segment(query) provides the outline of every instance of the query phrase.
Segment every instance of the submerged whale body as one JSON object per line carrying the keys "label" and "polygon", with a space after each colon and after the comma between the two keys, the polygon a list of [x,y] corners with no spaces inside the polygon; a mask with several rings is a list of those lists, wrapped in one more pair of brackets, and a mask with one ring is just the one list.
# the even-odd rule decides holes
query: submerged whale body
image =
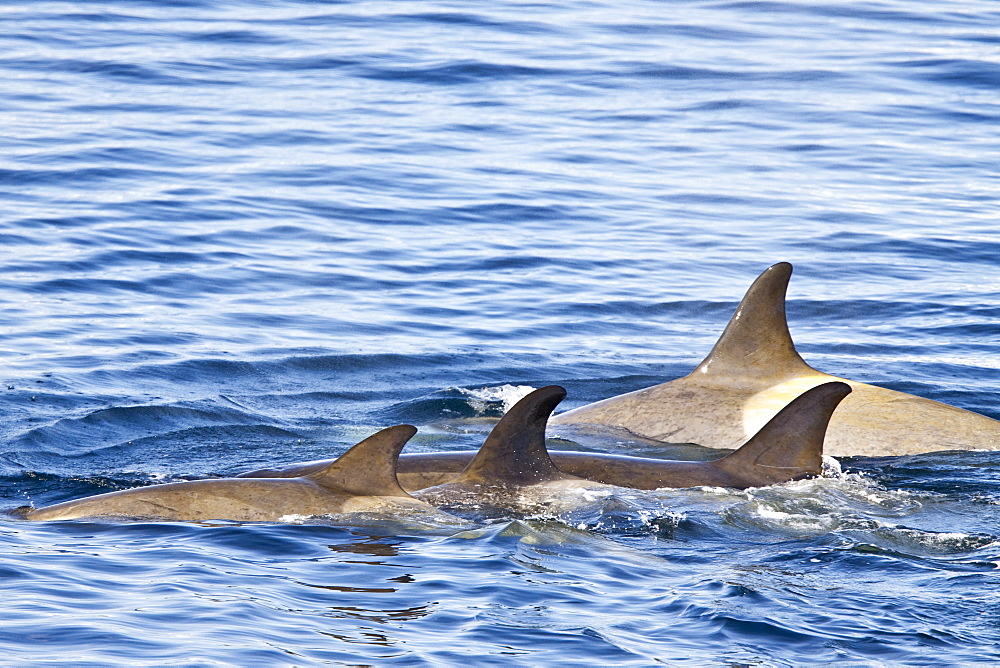
{"label": "submerged whale body", "polygon": [[108,493],[28,511],[24,519],[39,521],[64,520],[92,517],[125,517],[146,519],[191,521],[220,519],[240,521],[271,522],[290,516],[306,516],[420,507],[431,508],[407,494],[399,485],[394,474],[395,461],[401,449],[417,430],[412,426],[400,425],[385,429],[360,442],[327,466],[306,476],[286,479],[215,479],[163,484]]}
{"label": "submerged whale body", "polygon": [[[461,473],[467,483],[482,485],[486,477],[492,482],[507,480],[505,484],[523,487],[537,471],[544,471],[550,488],[556,480],[583,479],[603,484],[639,489],[677,488],[703,486],[743,488],[762,486],[821,475],[826,427],[837,405],[852,391],[847,384],[835,381],[822,384],[797,396],[741,447],[731,454],[712,461],[686,462],[605,454],[564,451],[546,451],[542,458],[546,419],[566,393],[561,387],[553,386],[536,390],[519,401],[496,426],[480,450],[402,455],[397,462],[397,477],[404,488],[411,492],[453,481]],[[330,459],[245,472],[239,477],[290,477],[306,475],[329,465]],[[483,476],[485,451],[493,462],[489,476]],[[550,464],[569,477],[555,475]],[[520,450],[512,450],[515,443],[521,444]],[[481,460],[469,469],[476,456]],[[565,483],[572,488],[581,486],[575,483]]]}
{"label": "submerged whale body", "polygon": [[834,456],[892,456],[944,450],[1000,449],[1000,421],[935,401],[826,374],[809,366],[797,353],[789,333],[785,311],[785,294],[793,266],[781,262],[765,270],[749,289],[714,348],[689,376],[580,407],[554,417],[552,424],[593,424],[623,428],[642,437],[677,443],[689,442],[716,448],[732,448],[743,442],[793,397],[824,382],[839,381],[849,384],[853,391],[832,417],[826,435],[825,453]]}

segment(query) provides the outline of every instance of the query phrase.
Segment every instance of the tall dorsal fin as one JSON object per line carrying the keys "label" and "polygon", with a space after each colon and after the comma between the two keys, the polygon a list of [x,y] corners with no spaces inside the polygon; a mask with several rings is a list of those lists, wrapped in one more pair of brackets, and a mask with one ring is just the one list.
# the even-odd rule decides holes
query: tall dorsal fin
{"label": "tall dorsal fin", "polygon": [[501,484],[522,486],[546,481],[573,477],[559,471],[549,456],[545,444],[545,431],[549,416],[566,395],[565,388],[553,385],[535,390],[517,402],[495,426],[474,458],[454,482]]}
{"label": "tall dorsal fin", "polygon": [[358,496],[409,496],[399,485],[395,472],[397,460],[400,452],[408,440],[418,431],[412,425],[398,425],[381,430],[356,444],[332,463],[319,471],[304,477],[332,490],[345,492]]}
{"label": "tall dorsal fin", "polygon": [[690,375],[694,378],[708,376],[745,378],[780,377],[796,373],[813,372],[796,351],[788,329],[785,308],[785,296],[793,265],[781,261],[766,269],[751,285],[719,339],[709,354]]}
{"label": "tall dorsal fin", "polygon": [[851,388],[846,382],[833,381],[816,386],[799,395],[780,411],[748,441],[735,452],[717,461],[716,464],[730,471],[743,474],[750,478],[766,479],[770,472],[776,475],[775,482],[787,481],[789,469],[801,470],[801,476],[818,475],[822,472],[822,457],[825,434],[830,419],[835,409],[846,396],[851,393]]}

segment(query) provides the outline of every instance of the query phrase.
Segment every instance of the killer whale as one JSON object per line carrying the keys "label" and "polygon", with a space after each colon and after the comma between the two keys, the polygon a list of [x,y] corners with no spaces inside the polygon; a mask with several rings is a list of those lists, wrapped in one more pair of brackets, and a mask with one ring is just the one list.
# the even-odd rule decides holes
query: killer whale
{"label": "killer whale", "polygon": [[795,395],[820,384],[835,381],[847,383],[853,390],[834,414],[827,429],[825,453],[834,456],[893,456],[945,450],[1000,449],[1000,421],[946,404],[900,392],[826,374],[811,367],[798,354],[789,333],[785,310],[785,297],[793,266],[783,261],[768,268],[753,282],[712,351],[689,375],[665,383],[593,403],[560,414],[551,421],[555,425],[590,424],[618,427],[644,437],[667,442],[692,442],[709,447],[732,448],[743,442]]}
{"label": "killer whale", "polygon": [[[705,486],[744,488],[762,486],[821,475],[825,428],[837,406],[852,391],[847,384],[834,381],[810,389],[795,398],[735,452],[712,461],[686,462],[605,454],[548,450],[545,459],[536,454],[528,466],[547,468],[549,459],[561,473],[609,485],[639,489],[675,488]],[[453,451],[449,452],[401,455],[397,462],[397,478],[404,489],[413,492],[452,481],[470,465],[478,451]],[[519,428],[544,441],[544,421],[540,437],[537,424],[528,421],[525,415],[530,410],[539,411],[554,400],[553,409],[566,394],[558,385],[531,392],[507,413],[487,439],[493,449],[505,441],[513,442]],[[239,477],[290,477],[308,475],[330,464],[330,459],[244,472]]]}
{"label": "killer whale", "polygon": [[473,458],[457,476],[445,483],[413,492],[414,496],[440,508],[452,511],[467,509],[504,509],[518,512],[559,511],[568,504],[575,505],[572,491],[612,487],[561,471],[550,458],[545,445],[546,424],[551,413],[567,394],[564,388],[553,385],[536,389],[518,401],[497,423]]}
{"label": "killer whale", "polygon": [[306,476],[283,479],[214,479],[162,484],[107,493],[26,511],[23,519],[35,521],[67,520],[94,517],[121,517],[161,520],[193,521],[222,519],[239,521],[272,522],[287,516],[303,516],[346,513],[360,511],[398,510],[402,507],[431,509],[426,504],[413,498],[400,487],[394,475],[395,461],[401,449],[417,430],[408,425],[399,425],[382,430],[360,442],[326,466]]}

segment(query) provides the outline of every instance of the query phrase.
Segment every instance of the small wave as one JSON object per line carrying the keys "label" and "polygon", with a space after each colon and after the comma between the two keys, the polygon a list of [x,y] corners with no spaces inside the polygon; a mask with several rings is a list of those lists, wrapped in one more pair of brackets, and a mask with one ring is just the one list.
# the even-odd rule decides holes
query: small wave
{"label": "small wave", "polygon": [[61,454],[80,454],[142,438],[199,427],[260,424],[262,418],[232,407],[207,402],[183,402],[167,405],[112,406],[91,411],[81,416],[62,418],[46,426],[34,428],[13,439],[16,448],[37,453],[43,451]]}
{"label": "small wave", "polygon": [[479,388],[450,387],[427,395],[396,404],[382,410],[378,414],[382,420],[403,421],[415,424],[439,424],[443,421],[476,421],[487,418],[500,418],[519,400],[536,388],[531,386],[513,385],[508,384],[500,386],[490,386]]}
{"label": "small wave", "polygon": [[507,413],[513,405],[536,389],[532,386],[504,384],[504,385],[474,389],[458,388],[461,392],[470,398],[470,405],[480,414],[485,414],[492,403],[502,403],[502,412]]}
{"label": "small wave", "polygon": [[819,535],[844,528],[870,530],[882,526],[877,518],[910,516],[917,513],[923,507],[919,495],[904,491],[895,491],[882,488],[859,474],[844,474],[835,478],[816,478],[743,491],[746,500],[734,504],[721,512],[725,521],[740,526],[770,532],[800,536]]}
{"label": "small wave", "polygon": [[687,519],[687,514],[670,509],[664,504],[656,504],[619,494],[609,494],[597,499],[587,507],[575,510],[562,516],[561,520],[581,530],[595,531],[599,533],[626,536],[655,535],[664,538],[673,538],[679,525]]}
{"label": "small wave", "polygon": [[1000,545],[1000,537],[981,534],[971,534],[960,532],[935,532],[903,526],[879,526],[869,531],[849,530],[837,532],[840,536],[849,538],[856,542],[858,547],[863,546],[913,556],[942,556],[956,554],[962,554]]}

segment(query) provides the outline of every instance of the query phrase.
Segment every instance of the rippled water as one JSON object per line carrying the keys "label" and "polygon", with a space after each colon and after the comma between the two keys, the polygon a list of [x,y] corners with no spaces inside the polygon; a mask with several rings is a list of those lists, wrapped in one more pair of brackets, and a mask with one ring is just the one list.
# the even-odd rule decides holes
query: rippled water
{"label": "rippled water", "polygon": [[[792,332],[805,359],[824,371],[929,397],[1000,418],[999,8],[992,2],[627,2],[523,3],[224,1],[56,2],[13,0],[0,6],[0,309],[0,507],[48,503],[150,482],[229,474],[263,465],[332,456],[379,427],[406,421],[421,427],[409,451],[476,447],[512,395],[553,382],[568,387],[570,407],[683,375],[706,354],[750,281],[773,261],[795,263],[789,306]],[[798,665],[808,663],[927,665],[1000,662],[1000,456],[973,452],[845,461],[828,478],[744,491],[709,489],[624,492],[554,518],[521,518],[462,528],[413,518],[358,517],[349,525],[30,523],[0,518],[0,648],[4,663],[155,664]],[[559,435],[553,446],[668,456],[700,456],[646,442]]]}

